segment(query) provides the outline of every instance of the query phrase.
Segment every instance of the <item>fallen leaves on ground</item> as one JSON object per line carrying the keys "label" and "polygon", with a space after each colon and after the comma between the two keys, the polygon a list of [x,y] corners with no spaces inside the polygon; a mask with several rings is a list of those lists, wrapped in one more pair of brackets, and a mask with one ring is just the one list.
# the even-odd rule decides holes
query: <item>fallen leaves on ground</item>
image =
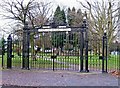
{"label": "fallen leaves on ground", "polygon": [[115,76],[120,77],[120,71],[112,71],[114,72],[111,72],[109,73]]}

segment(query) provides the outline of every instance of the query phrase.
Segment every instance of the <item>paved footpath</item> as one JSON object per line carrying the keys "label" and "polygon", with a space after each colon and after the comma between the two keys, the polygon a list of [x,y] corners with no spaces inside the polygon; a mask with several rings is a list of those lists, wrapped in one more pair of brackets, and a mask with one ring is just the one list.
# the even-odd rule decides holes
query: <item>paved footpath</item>
{"label": "paved footpath", "polygon": [[50,70],[45,71],[41,70],[30,70],[32,71],[28,70],[3,70],[2,73],[2,83],[0,84],[5,85],[10,85],[27,86],[118,86],[118,78],[109,74],[105,73],[104,74],[100,73],[91,73],[93,72],[85,73],[74,72],[66,71],[54,71],[54,72]]}

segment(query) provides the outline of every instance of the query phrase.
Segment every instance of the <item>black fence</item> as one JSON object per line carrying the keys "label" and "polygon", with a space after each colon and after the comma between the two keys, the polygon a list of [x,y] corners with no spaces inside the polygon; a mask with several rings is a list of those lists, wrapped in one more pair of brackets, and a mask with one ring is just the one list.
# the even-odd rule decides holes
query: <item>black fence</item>
{"label": "black fence", "polygon": [[58,28],[44,29],[40,29],[36,31],[31,31],[25,24],[24,30],[22,31],[18,31],[11,35],[9,35],[6,42],[4,39],[2,46],[1,58],[2,62],[2,67],[5,68],[12,69],[16,68],[27,69],[31,69],[54,70],[65,70],[74,71],[87,72],[91,71],[106,72],[119,71],[120,61],[120,47],[118,42],[112,43],[114,44],[109,45],[107,41],[107,36],[105,32],[102,38],[93,38],[89,36],[88,32],[88,28],[85,26],[77,28]]}

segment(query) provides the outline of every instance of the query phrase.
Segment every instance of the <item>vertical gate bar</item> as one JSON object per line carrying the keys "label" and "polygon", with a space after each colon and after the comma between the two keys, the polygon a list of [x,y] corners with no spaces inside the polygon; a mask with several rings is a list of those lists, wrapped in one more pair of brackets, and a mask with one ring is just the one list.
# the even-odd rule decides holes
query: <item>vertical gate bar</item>
{"label": "vertical gate bar", "polygon": [[[69,44],[70,40],[69,39],[71,38],[68,38],[72,35],[70,33],[70,36],[66,30],[66,32],[67,44],[67,50],[68,60],[71,60],[70,56],[69,47],[70,49]],[[69,70],[71,67],[71,66],[69,66]],[[66,63],[66,58],[65,61]],[[70,64],[71,65],[71,61]],[[65,66],[66,68],[66,65]]]}
{"label": "vertical gate bar", "polygon": [[[67,37],[67,33],[66,31],[65,40],[64,49],[64,53],[65,59],[64,57],[63,62],[65,62],[67,58],[69,61],[67,54],[66,50],[67,52],[67,41],[68,41]],[[65,70],[65,66],[64,64],[64,69],[62,70]],[[70,63],[69,64],[70,66]]]}
{"label": "vertical gate bar", "polygon": [[64,38],[64,32],[59,32],[59,38],[58,42],[60,42],[58,45],[58,46],[55,56],[58,58],[55,58],[59,60],[57,61],[60,61],[60,70],[63,70],[64,69],[63,62],[63,61],[60,55],[62,51]]}
{"label": "vertical gate bar", "polygon": [[[117,56],[115,52],[114,59],[115,57],[115,62],[114,66],[115,68],[114,68],[116,72],[116,61]],[[116,52],[116,47],[115,50]]]}
{"label": "vertical gate bar", "polygon": [[25,68],[25,61],[24,50],[24,46],[25,48],[24,43],[25,35],[25,31],[23,31],[23,50],[22,57],[23,59],[22,64],[22,68]]}
{"label": "vertical gate bar", "polygon": [[22,59],[23,59],[22,62],[22,67],[24,70],[25,66],[25,61],[24,50],[24,46],[25,48],[24,43],[25,35],[25,31],[23,31],[23,48]]}
{"label": "vertical gate bar", "polygon": [[[69,37],[68,32],[66,32],[67,42],[67,50],[66,48],[67,52],[68,60],[70,60],[70,66],[71,64],[71,60],[69,54],[70,56],[69,47]],[[65,59],[65,61],[66,61],[66,60]]]}
{"label": "vertical gate bar", "polygon": [[80,41],[80,72],[84,71],[83,70],[83,48],[84,42],[83,31],[81,29],[80,39],[81,43]]}
{"label": "vertical gate bar", "polygon": [[[68,36],[69,38],[69,34],[66,30],[65,35],[65,41],[66,39],[65,44],[66,47],[66,44],[68,44],[69,40]],[[66,50],[67,50],[65,46],[65,58],[63,59],[63,63],[64,61],[65,63],[64,62],[63,65],[66,64],[66,58],[68,61],[69,59],[69,57],[66,57],[66,53],[67,55]],[[65,70],[66,66],[64,66],[63,70]],[[69,67],[68,68],[69,70]]]}
{"label": "vertical gate bar", "polygon": [[[56,32],[52,32],[54,33],[53,38],[54,36],[54,42],[52,43],[54,43],[53,56],[54,56],[55,51],[57,44],[57,38],[56,40],[57,33]],[[58,69],[58,63],[56,64],[57,66]],[[52,66],[53,66],[53,65],[52,64]]]}
{"label": "vertical gate bar", "polygon": [[105,54],[106,58],[106,73],[108,68],[107,65],[108,67],[108,55],[107,57],[108,53],[107,50],[108,52],[107,44],[108,46],[107,41],[107,35],[105,33],[105,44],[106,54],[105,52],[106,56]]}
{"label": "vertical gate bar", "polygon": [[2,68],[4,68],[4,60],[5,48],[5,41],[3,37],[2,40]]}
{"label": "vertical gate bar", "polygon": [[49,63],[49,68],[51,71],[51,65],[52,61],[51,57],[53,53],[53,46],[52,41],[53,43],[52,37],[52,35],[53,37],[52,32],[50,32],[50,36],[51,48],[50,59],[51,61]]}
{"label": "vertical gate bar", "polygon": [[[99,50],[99,58],[101,54],[100,49],[100,38],[99,40],[98,46]],[[98,60],[98,68],[100,71],[100,57]]]}
{"label": "vertical gate bar", "polygon": [[[34,53],[32,53],[32,52],[34,52],[34,51],[31,51],[31,66],[30,66],[31,68],[35,68],[35,62],[37,57],[36,56],[38,52],[38,46],[35,53],[35,56],[34,56]],[[34,43],[34,41],[31,41],[32,43]],[[33,54],[33,56],[32,55]],[[34,44],[33,44],[34,45]],[[32,47],[33,48],[33,47]],[[33,49],[34,50],[34,49]]]}
{"label": "vertical gate bar", "polygon": [[[68,59],[71,61],[72,59],[72,62],[70,62],[69,70],[70,68],[70,70],[74,70],[74,58],[71,58],[71,56],[72,56],[70,51],[71,47],[70,43],[71,41],[72,33],[69,34],[67,31],[67,37],[68,41],[67,45],[68,43]],[[72,64],[73,66],[70,65]],[[72,68],[71,69],[71,67],[72,67]]]}
{"label": "vertical gate bar", "polygon": [[49,33],[50,32],[47,32],[45,38],[46,36],[45,40],[46,39],[48,38],[47,42],[48,41],[47,43],[46,41],[46,47],[48,50],[47,54],[46,52],[46,58],[47,56],[46,61],[47,61],[46,66],[47,71],[49,68],[48,64],[49,66],[49,60],[50,60],[49,56],[50,52],[50,45],[49,47],[50,42],[48,40],[50,40]]}
{"label": "vertical gate bar", "polygon": [[[55,51],[56,39],[55,41],[56,37],[55,38],[56,34],[57,33],[53,32],[53,53],[51,57],[52,61],[53,60],[52,56],[54,56]],[[52,69],[54,72],[54,64],[53,66],[54,62],[52,62],[51,66],[52,64]],[[57,64],[56,63],[56,65],[57,65]]]}
{"label": "vertical gate bar", "polygon": [[73,55],[75,59],[75,70],[77,70],[77,63],[76,50],[76,35],[77,34],[73,33],[73,42],[74,46],[72,47],[73,49],[73,54],[75,55]]}
{"label": "vertical gate bar", "polygon": [[[51,55],[52,56],[50,57],[54,56],[55,43],[56,39],[55,41],[55,32],[52,32],[52,46],[53,44],[52,48],[53,50]],[[53,59],[51,58],[51,62],[50,67],[53,71],[53,60],[52,62]],[[57,67],[57,64],[56,65]]]}
{"label": "vertical gate bar", "polygon": [[93,37],[92,42],[92,56],[91,61],[92,65],[91,63],[92,67],[92,70],[94,70],[94,53],[95,55],[94,46],[94,41],[95,41]]}
{"label": "vertical gate bar", "polygon": [[54,70],[54,59],[55,59],[53,55],[53,72]]}
{"label": "vertical gate bar", "polygon": [[[65,59],[66,59],[65,50],[66,39],[66,35],[65,34],[64,46],[63,51],[61,55],[61,56],[65,57],[63,59],[63,63]],[[64,69],[64,63],[63,65],[63,71]]]}
{"label": "vertical gate bar", "polygon": [[4,63],[3,65],[4,61],[3,62],[4,59],[4,52],[3,51],[4,49],[2,44],[2,68],[4,68]]}
{"label": "vertical gate bar", "polygon": [[[58,45],[58,41],[57,36],[58,36],[58,32],[55,32],[54,37],[55,37],[54,41],[55,39],[54,46],[54,51],[53,56],[55,56],[55,50],[56,50]],[[57,63],[57,67],[59,70],[60,65],[59,67],[59,63]],[[56,60],[59,61],[59,58]]]}
{"label": "vertical gate bar", "polygon": [[98,65],[99,67],[99,60],[98,62],[99,58],[99,39],[97,39],[97,59],[96,57],[97,65],[97,69],[96,70],[100,69],[99,68]]}
{"label": "vertical gate bar", "polygon": [[44,32],[44,57],[45,55],[44,62],[44,69],[46,69],[46,62],[47,64],[46,59],[47,58],[46,55],[47,55],[46,50],[46,41],[45,36],[46,38],[46,32]]}
{"label": "vertical gate bar", "polygon": [[[80,53],[78,49],[79,49],[78,44],[79,43],[78,40],[78,33],[76,33],[76,51],[77,63],[78,61],[77,65],[79,65],[80,61],[79,57],[80,59]],[[79,71],[79,66],[78,69]]]}
{"label": "vertical gate bar", "polygon": [[[32,62],[31,64],[32,60],[33,60],[37,61],[37,59],[39,63],[39,59],[37,57],[37,53],[39,53],[37,50],[37,49],[36,50],[35,52],[35,48],[36,44],[35,46],[35,41],[36,37],[35,39],[34,35],[35,37],[37,33],[37,36],[38,36],[37,32],[36,34],[35,31],[33,31],[32,38],[31,40],[34,40],[30,42],[32,42],[31,45],[31,52],[30,50],[31,54],[29,57],[30,57],[29,61],[30,60],[29,64],[30,62],[30,66],[28,67],[32,67]],[[39,48],[37,46],[36,48]],[[38,37],[38,38],[39,38],[40,37]]]}
{"label": "vertical gate bar", "polygon": [[[60,36],[61,44],[60,44],[56,53],[56,55],[59,55],[60,52],[61,54],[63,45],[64,37],[64,32],[59,32]],[[60,60],[58,60],[62,63],[60,65],[61,69],[62,71],[64,67],[63,64],[64,64],[62,59],[63,58],[59,57]]]}
{"label": "vertical gate bar", "polygon": [[[17,54],[19,57],[19,41],[21,40],[17,41]],[[19,62],[16,63],[18,64],[19,63],[20,65],[20,58],[18,58]],[[13,46],[14,48],[14,43]],[[18,39],[19,39],[19,38],[18,37]],[[14,49],[13,48],[13,50],[14,50]],[[13,54],[14,56],[14,53]]]}
{"label": "vertical gate bar", "polygon": [[43,53],[44,51],[43,56],[43,66],[44,64],[43,68],[45,69],[45,62],[46,64],[45,59],[45,35],[44,37],[45,33],[43,31],[42,37],[43,35],[42,39],[43,37]]}
{"label": "vertical gate bar", "polygon": [[92,67],[92,60],[91,62],[92,54],[92,45],[91,47],[92,43],[90,40],[90,48],[91,46],[90,55],[90,71]]}
{"label": "vertical gate bar", "polygon": [[[38,52],[39,48],[38,50],[39,47],[36,47],[36,50],[34,49],[35,45],[34,47],[35,43],[34,45],[35,41],[34,43],[35,39],[34,41],[35,37],[34,39],[35,31],[33,35],[32,33],[33,41],[31,41],[32,43],[33,48],[32,46],[31,49],[32,47],[31,51],[31,55],[30,58],[31,56],[30,61],[30,67],[32,68],[36,67],[34,66],[34,62],[38,59],[37,56]],[[32,52],[32,50],[33,50],[33,51]]]}
{"label": "vertical gate bar", "polygon": [[117,56],[117,70],[119,73],[120,69],[120,46],[118,44],[117,47],[117,53],[118,51]]}
{"label": "vertical gate bar", "polygon": [[44,46],[43,37],[43,32],[41,32],[41,34],[40,39],[42,44],[41,45],[42,50],[41,53],[42,51],[41,56],[42,56],[40,62],[40,69],[42,69],[44,64],[43,65],[44,53],[43,44]]}
{"label": "vertical gate bar", "polygon": [[94,66],[95,68],[94,63],[95,54],[95,50],[94,43],[95,45],[95,41],[94,38],[92,44],[93,42],[93,52],[92,57],[92,61],[93,65],[92,63],[93,67],[93,71],[94,70]]}
{"label": "vertical gate bar", "polygon": [[[65,39],[64,43],[65,41],[64,46],[64,53],[65,59],[64,57],[63,61],[64,63],[67,58],[69,60],[67,56],[66,50],[67,38],[67,33],[66,31]],[[65,65],[64,68],[63,70],[65,70]],[[70,63],[69,64],[70,66]]]}
{"label": "vertical gate bar", "polygon": [[[59,49],[59,54],[63,53],[61,52],[63,52],[64,41],[66,36],[66,34],[65,32],[62,36],[61,34],[62,46],[60,49],[59,47],[60,51]],[[64,58],[61,58],[61,56],[60,54],[60,57],[60,58],[62,62],[61,67],[62,65],[62,71],[65,67],[64,68],[64,63],[63,59]],[[62,56],[62,57],[65,57],[63,56]]]}
{"label": "vertical gate bar", "polygon": [[89,72],[88,67],[88,28],[86,24],[85,38],[85,44],[86,42],[85,47],[85,71],[88,72]]}
{"label": "vertical gate bar", "polygon": [[95,61],[96,67],[96,72],[98,68],[98,38],[96,41],[96,63]]}
{"label": "vertical gate bar", "polygon": [[[56,38],[55,42],[56,40],[55,45],[55,50],[56,51],[59,44],[59,43],[57,42],[62,40],[58,40],[59,32],[55,32],[55,40]],[[57,66],[59,70],[61,69],[60,64],[62,63],[57,63]],[[57,60],[59,61],[61,59],[58,58]],[[54,55],[52,56],[55,56],[55,52],[54,51]]]}
{"label": "vertical gate bar", "polygon": [[[104,33],[103,38],[103,44],[102,57],[102,72],[107,72],[107,38],[106,33]],[[106,63],[104,63],[104,59],[106,59]],[[106,64],[106,68],[104,69],[105,64]],[[105,55],[105,53],[106,53],[106,54]]]}
{"label": "vertical gate bar", "polygon": [[30,33],[27,29],[27,55],[28,53],[27,58],[27,69],[29,69],[29,46],[30,40],[29,42],[30,37]]}
{"label": "vertical gate bar", "polygon": [[120,57],[120,52],[119,48],[120,48],[118,44],[118,41],[117,44],[117,69],[118,73],[120,70],[119,67],[120,69],[119,61],[120,63],[119,59],[120,59],[119,55]]}
{"label": "vertical gate bar", "polygon": [[[66,30],[65,37],[65,46],[64,50],[65,52],[64,53],[65,57],[63,61],[64,62],[65,62],[66,62],[67,59],[69,61],[70,60],[68,56],[66,55],[69,54],[65,51],[67,51],[67,45],[69,40],[68,39],[68,32]],[[64,69],[64,71],[66,67],[65,63],[64,63]],[[69,62],[69,65],[68,66],[71,64]],[[69,68],[70,67],[68,67],[68,68]]]}
{"label": "vertical gate bar", "polygon": [[86,72],[89,72],[88,67],[88,41],[86,41],[86,46],[85,57],[86,58],[85,61],[86,59],[85,63],[86,61],[85,65],[86,63],[85,68]]}
{"label": "vertical gate bar", "polygon": [[[16,60],[15,62],[16,58],[12,58],[12,65],[16,67],[17,67],[17,62]],[[14,41],[13,41],[12,45],[12,49],[15,50],[14,43]],[[13,55],[15,55],[15,52],[13,52]],[[13,34],[13,39],[14,39],[14,35]]]}
{"label": "vertical gate bar", "polygon": [[116,45],[115,52],[116,50],[115,57],[115,69],[117,72],[117,65],[119,64],[117,64],[118,52],[118,45],[116,40]]}
{"label": "vertical gate bar", "polygon": [[22,69],[22,40],[20,40],[20,55],[21,65],[20,65]]}
{"label": "vertical gate bar", "polygon": [[[46,34],[45,34],[45,40],[47,40],[45,43],[45,50],[47,50],[47,52],[46,52],[46,59],[45,59],[46,60],[46,68],[48,70],[48,64],[50,63],[48,62],[49,61],[50,46],[49,46],[49,41],[48,40],[49,40],[49,32],[46,32]],[[48,37],[48,40],[47,40]],[[47,48],[47,49],[46,49]]]}
{"label": "vertical gate bar", "polygon": [[[76,58],[74,54],[75,54],[74,51],[74,47],[72,45],[71,49],[72,47],[71,54],[72,58],[73,56],[74,62],[74,70],[76,70]],[[72,34],[72,42],[74,45],[74,34]]]}
{"label": "vertical gate bar", "polygon": [[102,44],[103,42],[102,47],[103,45],[102,50],[102,72],[104,72],[104,44],[105,40],[104,42],[104,37],[105,33],[103,36],[103,39]]}

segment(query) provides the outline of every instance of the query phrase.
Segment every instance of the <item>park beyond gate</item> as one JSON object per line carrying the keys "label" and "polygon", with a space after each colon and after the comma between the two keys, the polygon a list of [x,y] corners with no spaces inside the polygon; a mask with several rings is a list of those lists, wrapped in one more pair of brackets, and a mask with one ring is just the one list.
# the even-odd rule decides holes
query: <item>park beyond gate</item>
{"label": "park beyond gate", "polygon": [[[117,44],[111,52],[109,52],[108,47],[107,40],[107,36],[105,32],[103,36],[103,37],[98,39],[90,37],[88,28],[86,24],[86,21],[83,21],[83,23],[82,27],[75,27],[69,28],[71,27],[65,28],[67,27],[62,26],[55,28],[54,27],[50,28],[38,28],[34,29],[34,31],[29,28],[27,24],[24,27],[22,31],[21,30],[14,33],[8,36],[7,41],[3,40],[2,53],[2,67],[5,68],[11,69],[12,68],[33,69],[51,70],[55,71],[56,70],[61,70],[78,71],[83,72],[96,71],[107,72],[119,70],[120,54],[118,43],[116,42]],[[109,53],[111,53],[114,52],[113,56]]]}

